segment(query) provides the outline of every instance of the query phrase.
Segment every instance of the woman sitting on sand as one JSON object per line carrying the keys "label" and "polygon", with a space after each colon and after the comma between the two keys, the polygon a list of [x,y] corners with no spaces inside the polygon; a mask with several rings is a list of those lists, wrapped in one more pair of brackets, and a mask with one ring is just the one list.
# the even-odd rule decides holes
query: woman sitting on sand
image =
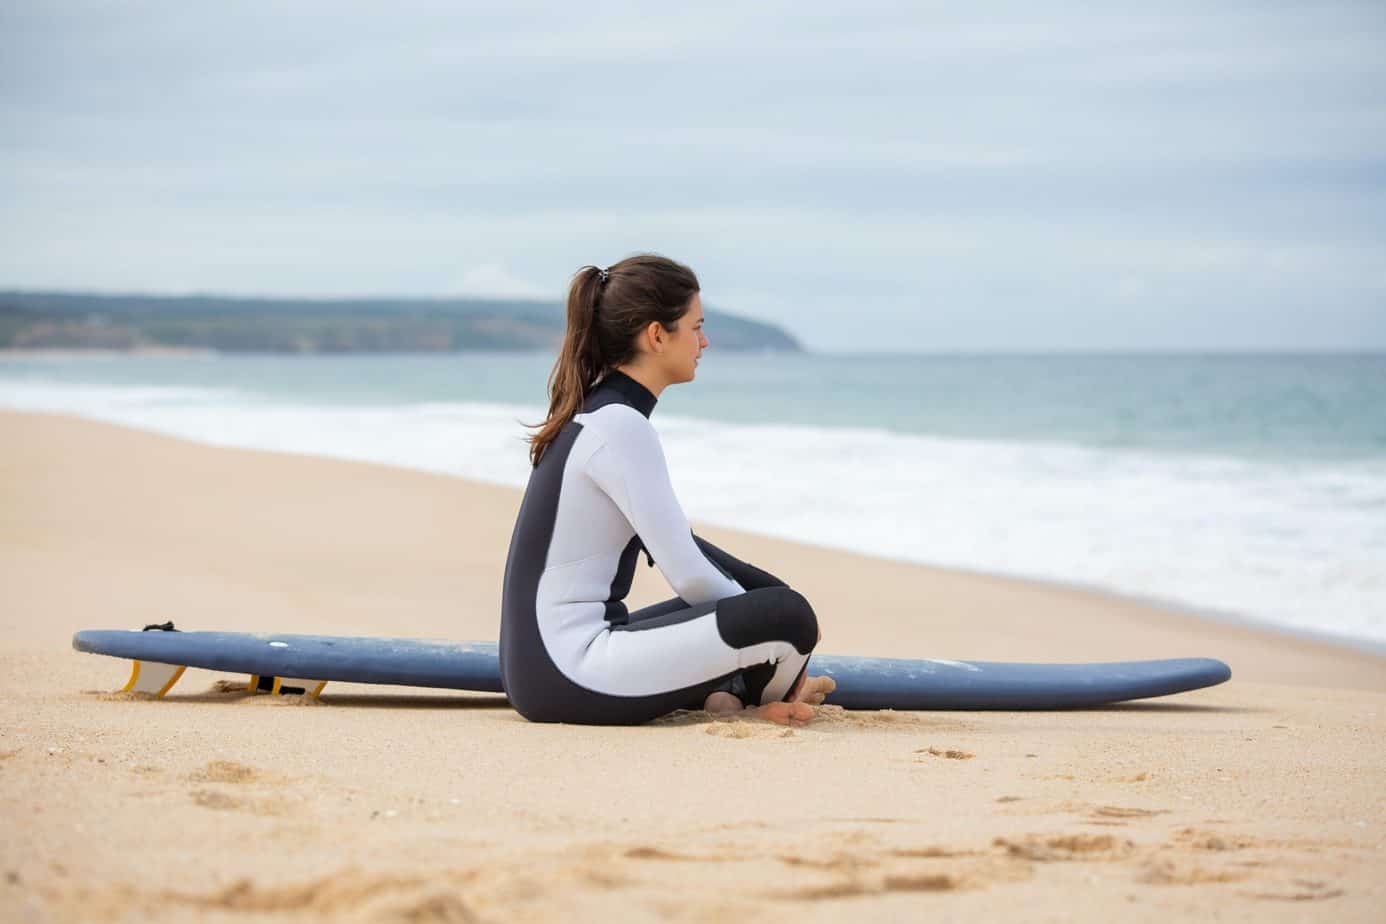
{"label": "woman sitting on sand", "polygon": [[[828,678],[806,678],[808,657],[822,635],[807,599],[773,576],[743,562],[693,534],[672,488],[661,445],[649,418],[665,386],[694,380],[698,358],[706,345],[698,281],[690,268],[658,255],[635,255],[604,269],[584,267],[574,277],[567,297],[567,333],[549,381],[550,415],[530,438],[532,470],[510,544],[504,580],[500,650],[502,683],[514,708],[531,721],[634,725],[681,708],[727,713],[743,709],[781,724],[803,724],[833,685]],[[624,604],[642,548],[679,596],[631,613]]]}

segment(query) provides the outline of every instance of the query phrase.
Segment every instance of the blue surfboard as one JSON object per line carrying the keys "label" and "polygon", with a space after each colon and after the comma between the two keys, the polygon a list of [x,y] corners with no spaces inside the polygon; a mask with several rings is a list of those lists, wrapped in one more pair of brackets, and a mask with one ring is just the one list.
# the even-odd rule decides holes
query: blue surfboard
{"label": "blue surfboard", "polygon": [[[496,643],[409,639],[192,631],[82,630],[73,636],[75,650],[135,660],[135,675],[126,689],[134,688],[143,662],[170,666],[157,673],[147,668],[147,689],[163,695],[186,666],[272,678],[292,678],[503,693]],[[1222,683],[1231,677],[1229,666],[1215,659],[1193,658],[1086,664],[1037,664],[816,655],[810,660],[810,673],[833,677],[838,687],[825,701],[848,709],[947,710],[1026,710],[1083,707],[1180,693]]]}

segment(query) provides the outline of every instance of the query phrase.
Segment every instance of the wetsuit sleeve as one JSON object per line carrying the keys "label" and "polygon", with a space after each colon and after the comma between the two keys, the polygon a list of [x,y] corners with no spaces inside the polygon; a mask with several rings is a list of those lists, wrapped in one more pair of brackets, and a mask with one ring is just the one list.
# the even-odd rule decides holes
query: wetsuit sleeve
{"label": "wetsuit sleeve", "polygon": [[693,537],[694,541],[706,556],[710,560],[723,572],[747,590],[777,586],[787,586],[784,581],[766,571],[741,560],[694,533]]}
{"label": "wetsuit sleeve", "polygon": [[642,418],[614,428],[604,445],[593,454],[588,464],[588,474],[601,490],[609,496],[626,518],[676,593],[690,605],[719,600],[744,593],[744,589],[711,561],[696,544],[685,514],[674,493],[663,452],[653,427]]}

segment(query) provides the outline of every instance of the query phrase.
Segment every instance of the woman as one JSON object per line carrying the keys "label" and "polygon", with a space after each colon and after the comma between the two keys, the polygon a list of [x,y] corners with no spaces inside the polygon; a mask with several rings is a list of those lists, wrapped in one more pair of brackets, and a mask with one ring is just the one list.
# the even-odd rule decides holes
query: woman
{"label": "woman", "polygon": [[[808,658],[820,637],[815,614],[804,597],[768,573],[743,563],[692,533],[672,488],[658,437],[649,419],[662,390],[670,384],[692,381],[700,353],[706,346],[698,281],[689,268],[658,255],[635,255],[604,269],[585,267],[575,275],[568,294],[566,335],[549,382],[550,416],[529,439],[533,468],[512,537],[505,573],[500,641],[502,683],[514,708],[531,721],[635,725],[680,708],[730,712],[747,704],[757,715],[784,724],[804,724],[832,686],[830,678],[805,678]],[[631,614],[624,605],[642,548],[679,596]]]}

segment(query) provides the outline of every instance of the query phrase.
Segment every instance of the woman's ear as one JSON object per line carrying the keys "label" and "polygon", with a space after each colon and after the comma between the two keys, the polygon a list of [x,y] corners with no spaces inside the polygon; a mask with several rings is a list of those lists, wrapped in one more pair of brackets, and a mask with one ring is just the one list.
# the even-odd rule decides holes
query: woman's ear
{"label": "woman's ear", "polygon": [[658,321],[652,321],[647,326],[645,330],[645,335],[647,344],[652,352],[659,353],[664,349],[664,341],[667,333]]}

